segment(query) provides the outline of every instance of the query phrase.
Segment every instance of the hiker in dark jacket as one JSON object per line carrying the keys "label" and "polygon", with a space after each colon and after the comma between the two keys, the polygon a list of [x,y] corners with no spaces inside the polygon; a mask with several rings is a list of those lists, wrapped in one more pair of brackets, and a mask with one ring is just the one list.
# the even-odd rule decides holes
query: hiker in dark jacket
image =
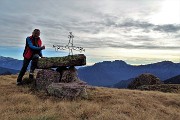
{"label": "hiker in dark jacket", "polygon": [[40,36],[40,31],[39,29],[35,29],[32,33],[32,36],[27,37],[26,40],[26,44],[23,54],[24,59],[23,61],[23,65],[17,79],[17,85],[22,85],[22,79],[24,75],[31,60],[32,60],[30,69],[29,78],[32,79],[33,79],[34,76],[33,76],[35,68],[36,68],[38,59],[39,59],[39,57],[43,58],[42,51],[44,48],[45,50],[45,46],[42,46],[42,42],[39,36]]}

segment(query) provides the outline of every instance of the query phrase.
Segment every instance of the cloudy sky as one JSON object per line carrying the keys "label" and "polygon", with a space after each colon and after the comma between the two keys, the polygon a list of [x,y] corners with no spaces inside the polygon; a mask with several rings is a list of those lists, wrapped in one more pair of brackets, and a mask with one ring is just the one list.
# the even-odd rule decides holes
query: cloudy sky
{"label": "cloudy sky", "polygon": [[74,37],[75,46],[80,46],[86,49],[85,55],[87,56],[88,65],[94,64],[96,62],[118,60],[123,60],[130,64],[145,64],[165,60],[170,60],[174,62],[180,62],[180,0],[50,0],[0,0],[0,55],[12,57],[19,59],[23,59],[22,54],[25,43],[25,38],[31,35],[33,29],[38,28],[41,30],[41,36],[43,43],[47,49],[43,52],[45,56],[63,56],[68,54],[68,51],[63,51],[55,52],[52,46],[55,45],[65,45],[69,42],[67,37],[70,31],[74,33],[75,39]]}

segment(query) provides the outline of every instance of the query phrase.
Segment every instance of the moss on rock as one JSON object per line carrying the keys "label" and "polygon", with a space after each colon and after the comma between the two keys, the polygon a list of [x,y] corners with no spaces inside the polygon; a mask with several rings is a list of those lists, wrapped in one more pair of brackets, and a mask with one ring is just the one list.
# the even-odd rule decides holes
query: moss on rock
{"label": "moss on rock", "polygon": [[86,56],[83,54],[78,54],[76,55],[71,55],[63,57],[56,57],[40,58],[38,61],[37,68],[41,69],[45,69],[55,67],[70,66],[81,66],[86,65]]}

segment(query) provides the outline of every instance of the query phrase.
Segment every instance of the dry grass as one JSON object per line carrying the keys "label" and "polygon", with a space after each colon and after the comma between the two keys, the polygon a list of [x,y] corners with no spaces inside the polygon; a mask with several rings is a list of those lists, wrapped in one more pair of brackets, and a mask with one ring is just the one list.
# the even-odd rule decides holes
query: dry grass
{"label": "dry grass", "polygon": [[180,120],[180,94],[172,93],[166,93],[151,91],[144,91],[119,89],[97,88],[88,89],[89,97],[87,100],[78,100],[74,101],[60,100],[58,98],[52,97],[47,95],[42,92],[37,92],[32,90],[27,86],[16,86],[16,81],[17,75],[9,75],[5,76],[0,76],[0,119],[3,120]]}

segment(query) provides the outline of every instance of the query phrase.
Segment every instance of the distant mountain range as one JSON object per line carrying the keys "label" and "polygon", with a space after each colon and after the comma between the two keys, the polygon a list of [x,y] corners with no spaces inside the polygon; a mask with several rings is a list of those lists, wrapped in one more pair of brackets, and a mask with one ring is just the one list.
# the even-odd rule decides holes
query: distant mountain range
{"label": "distant mountain range", "polygon": [[125,62],[121,60],[116,60],[112,62],[110,61],[106,61],[94,64],[94,65],[81,68],[78,69],[78,75],[82,81],[83,80],[86,81],[88,84],[98,86],[112,86],[117,83],[121,82],[123,80],[128,80],[132,78],[134,78],[143,73],[150,73],[156,76],[162,80],[165,80],[175,76],[180,75],[180,63],[174,63],[170,61],[165,61],[149,64],[145,65],[141,65],[137,66],[128,64]]}
{"label": "distant mountain range", "polygon": [[[175,76],[180,75],[180,63],[174,63],[170,61],[164,61],[151,64],[137,66],[128,64],[125,62],[121,60],[116,60],[114,61],[106,61],[98,63],[96,63],[92,66],[82,67],[78,69],[78,75],[80,79],[86,81],[88,84],[98,86],[122,86],[126,85],[134,78],[143,73],[150,73],[158,77],[163,81],[171,78]],[[10,74],[11,73],[16,73],[21,69],[23,62],[23,60],[18,60],[13,58],[0,56],[0,74],[6,73]]]}
{"label": "distant mountain range", "polygon": [[19,72],[19,70],[17,70],[6,68],[0,67],[0,75],[6,75],[15,74]]}
{"label": "distant mountain range", "polygon": [[23,60],[18,60],[13,58],[0,56],[0,75],[5,75],[14,74],[18,73],[22,66],[23,62]]}
{"label": "distant mountain range", "polygon": [[14,59],[14,58],[0,56],[0,67],[12,69],[16,70],[20,70],[22,66],[23,62],[23,60]]}

